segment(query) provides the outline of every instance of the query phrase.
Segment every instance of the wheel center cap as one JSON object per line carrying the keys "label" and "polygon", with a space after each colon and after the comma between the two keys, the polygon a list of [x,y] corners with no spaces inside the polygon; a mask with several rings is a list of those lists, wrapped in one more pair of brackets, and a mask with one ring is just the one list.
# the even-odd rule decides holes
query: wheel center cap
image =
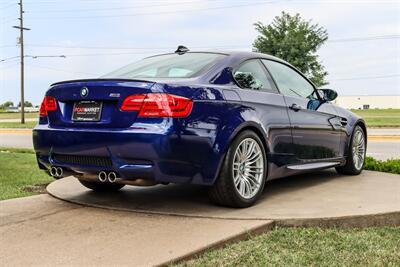
{"label": "wheel center cap", "polygon": [[244,172],[245,167],[244,164],[241,164],[239,168],[240,171],[243,172]]}

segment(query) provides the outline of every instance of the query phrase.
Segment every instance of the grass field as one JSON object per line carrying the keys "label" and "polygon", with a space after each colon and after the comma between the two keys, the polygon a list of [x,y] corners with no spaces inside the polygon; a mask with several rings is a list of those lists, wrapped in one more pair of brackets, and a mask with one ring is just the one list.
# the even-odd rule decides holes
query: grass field
{"label": "grass field", "polygon": [[28,121],[30,122],[25,122],[25,124],[22,124],[18,122],[0,122],[0,128],[23,128],[32,129],[37,123],[35,120],[34,122]]}
{"label": "grass field", "polygon": [[[0,119],[19,119],[21,115],[19,114],[21,113],[12,113],[0,112]],[[37,113],[25,113],[25,118],[38,118],[39,114]]]}
{"label": "grass field", "polygon": [[[24,125],[19,122],[8,122],[0,121],[0,128],[26,128],[30,129],[34,127],[37,123],[37,121],[26,121]],[[0,112],[0,120],[13,119],[20,119],[20,113],[12,113]],[[25,113],[25,118],[28,119],[38,118],[38,113]]]}
{"label": "grass field", "polygon": [[22,149],[16,149],[0,148],[0,200],[26,196],[44,192],[45,185],[46,185],[54,179],[48,175],[37,167],[35,156],[32,150]]}
{"label": "grass field", "polygon": [[347,229],[335,228],[331,229],[311,228],[277,228],[255,237],[248,240],[233,244],[221,249],[209,251],[200,257],[177,265],[180,266],[400,266],[400,227],[386,227],[382,228]]}
{"label": "grass field", "polygon": [[[400,127],[400,109],[371,109],[367,110],[350,110],[364,118],[366,122],[368,127]],[[0,128],[32,128],[37,124],[32,122],[27,122],[24,126],[17,122],[0,122]],[[16,119],[20,118],[20,113],[8,113],[0,112],[0,119]],[[38,113],[26,113],[26,118],[38,118]]]}
{"label": "grass field", "polygon": [[364,118],[366,122],[368,127],[400,127],[400,109],[371,109],[367,110],[350,110],[353,112]]}

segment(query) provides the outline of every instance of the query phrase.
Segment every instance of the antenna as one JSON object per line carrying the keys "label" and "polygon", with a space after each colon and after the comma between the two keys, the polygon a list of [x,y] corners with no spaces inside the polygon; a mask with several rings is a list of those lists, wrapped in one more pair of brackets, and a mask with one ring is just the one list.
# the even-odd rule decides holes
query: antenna
{"label": "antenna", "polygon": [[186,47],[182,45],[179,45],[176,51],[174,52],[180,55],[184,54],[190,50]]}

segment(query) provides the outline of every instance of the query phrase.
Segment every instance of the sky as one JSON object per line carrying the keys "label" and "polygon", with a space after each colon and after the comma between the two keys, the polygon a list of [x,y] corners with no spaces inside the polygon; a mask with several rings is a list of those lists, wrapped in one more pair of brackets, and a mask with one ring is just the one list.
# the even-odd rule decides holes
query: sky
{"label": "sky", "polygon": [[[25,57],[25,99],[39,105],[50,84],[58,81],[85,78],[95,78],[127,64],[151,55],[174,51],[178,45],[184,45],[193,50],[236,50],[251,51],[253,42],[257,36],[253,24],[258,21],[268,24],[283,11],[293,14],[299,13],[304,19],[312,21],[327,29],[330,38],[318,52],[321,61],[329,73],[327,88],[336,89],[340,95],[400,95],[400,1],[337,1],[273,0],[209,0],[184,0],[180,1],[144,0],[131,1],[115,0],[24,0],[24,26],[32,29],[25,32],[25,56],[51,56],[34,58]],[[19,7],[16,0],[0,0],[0,62],[0,87],[0,103],[10,100],[16,103],[20,100],[20,73],[19,58],[12,58],[19,55],[19,47],[16,42],[20,32],[11,26],[18,25]]]}

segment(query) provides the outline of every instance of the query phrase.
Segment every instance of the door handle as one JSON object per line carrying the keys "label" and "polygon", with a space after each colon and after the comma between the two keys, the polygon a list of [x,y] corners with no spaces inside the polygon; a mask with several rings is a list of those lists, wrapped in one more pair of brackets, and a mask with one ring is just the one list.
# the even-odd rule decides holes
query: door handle
{"label": "door handle", "polygon": [[302,107],[294,103],[290,106],[289,107],[289,108],[297,112],[298,111],[302,109]]}

